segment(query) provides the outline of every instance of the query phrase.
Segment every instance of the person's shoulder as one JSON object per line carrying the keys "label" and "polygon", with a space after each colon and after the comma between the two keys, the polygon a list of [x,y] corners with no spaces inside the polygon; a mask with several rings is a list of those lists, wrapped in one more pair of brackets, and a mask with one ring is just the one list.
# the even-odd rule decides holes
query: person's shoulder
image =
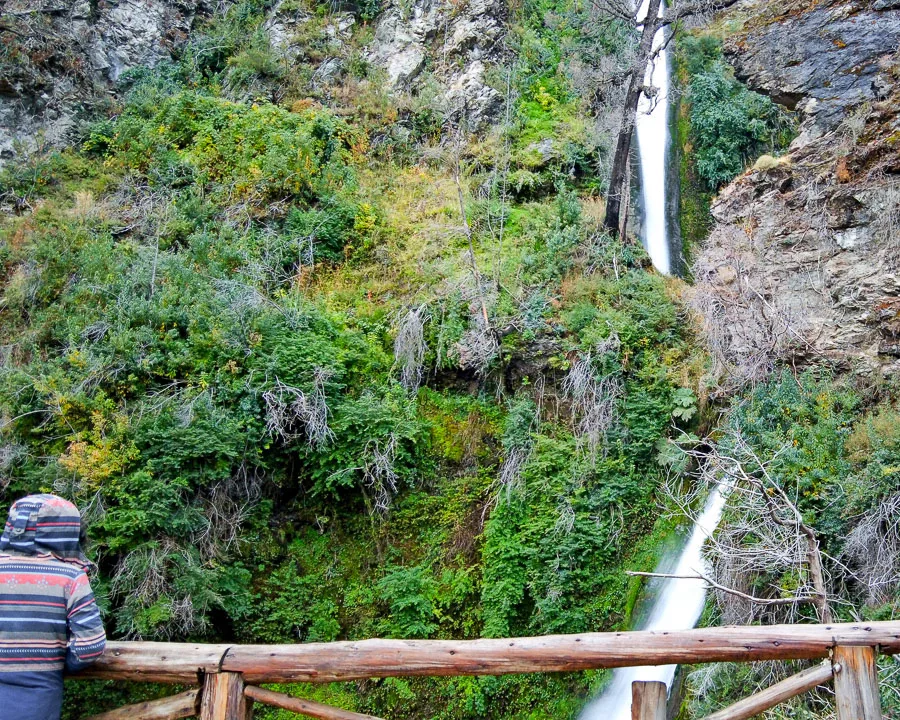
{"label": "person's shoulder", "polygon": [[23,556],[0,554],[0,570],[26,572],[36,572],[50,574],[75,580],[86,572],[77,565],[64,562],[50,555]]}

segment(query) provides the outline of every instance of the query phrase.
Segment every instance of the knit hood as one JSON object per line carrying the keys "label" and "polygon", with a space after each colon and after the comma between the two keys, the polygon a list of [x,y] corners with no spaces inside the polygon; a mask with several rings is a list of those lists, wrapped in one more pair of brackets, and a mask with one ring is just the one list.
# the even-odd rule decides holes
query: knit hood
{"label": "knit hood", "polygon": [[81,524],[80,512],[73,503],[52,494],[38,494],[27,496],[15,502],[10,509],[6,524],[0,542],[0,552],[12,552],[24,555],[34,555],[49,554],[62,561],[76,564],[85,569],[90,564],[82,551],[80,542]]}

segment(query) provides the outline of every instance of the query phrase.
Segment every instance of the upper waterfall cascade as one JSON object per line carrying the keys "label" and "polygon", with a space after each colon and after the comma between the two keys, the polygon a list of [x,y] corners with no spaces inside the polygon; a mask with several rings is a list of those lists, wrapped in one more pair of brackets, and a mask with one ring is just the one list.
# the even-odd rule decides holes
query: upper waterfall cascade
{"label": "upper waterfall cascade", "polygon": [[[669,274],[671,270],[670,246],[667,228],[666,205],[666,166],[669,143],[669,106],[668,97],[670,85],[668,50],[664,46],[666,39],[666,28],[660,28],[656,34],[653,45],[654,51],[658,53],[646,71],[645,85],[656,89],[651,97],[642,94],[638,107],[636,119],[636,131],[638,144],[643,214],[643,242],[655,267],[662,273]],[[665,5],[664,1],[660,7],[660,14],[664,11]],[[646,14],[646,0],[641,13]]]}

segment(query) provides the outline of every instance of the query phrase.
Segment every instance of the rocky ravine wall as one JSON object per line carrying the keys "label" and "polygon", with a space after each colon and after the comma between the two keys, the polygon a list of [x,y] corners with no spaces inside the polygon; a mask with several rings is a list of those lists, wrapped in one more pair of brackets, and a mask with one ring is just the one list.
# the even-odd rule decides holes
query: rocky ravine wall
{"label": "rocky ravine wall", "polygon": [[0,4],[0,40],[3,44],[0,71],[0,162],[12,158],[20,146],[27,152],[43,141],[53,145],[64,143],[78,116],[104,100],[111,85],[126,70],[139,65],[153,65],[170,56],[172,49],[186,39],[198,14],[209,10],[204,0],[50,0],[10,0]]}
{"label": "rocky ravine wall", "polygon": [[[0,39],[4,43],[0,57],[0,164],[13,158],[20,149],[31,151],[40,144],[65,145],[80,116],[89,116],[114,90],[116,81],[124,71],[140,65],[153,66],[172,55],[204,16],[227,9],[229,0],[44,0],[11,0],[0,4]],[[375,21],[374,37],[366,50],[366,59],[381,70],[390,88],[405,90],[419,82],[425,70],[436,85],[434,101],[444,113],[457,119],[465,115],[471,129],[480,129],[502,110],[503,98],[486,80],[491,65],[501,60],[506,29],[506,4],[498,0],[413,0],[388,2]],[[281,1],[274,3],[265,27],[274,50],[283,54],[289,62],[298,62],[301,49],[295,44],[312,13]],[[327,84],[342,71],[340,50],[357,21],[351,12],[334,12],[329,28],[336,53],[323,61],[316,72],[316,83]]]}
{"label": "rocky ravine wall", "polygon": [[771,3],[753,0],[737,7],[745,29],[730,38],[725,47],[738,72],[751,87],[799,110],[802,130],[786,156],[776,159],[766,157],[721,192],[712,207],[714,228],[695,264],[696,304],[703,316],[706,331],[726,387],[763,377],[777,360],[801,364],[823,361],[844,370],[900,375],[900,55],[900,2],[786,1]]}

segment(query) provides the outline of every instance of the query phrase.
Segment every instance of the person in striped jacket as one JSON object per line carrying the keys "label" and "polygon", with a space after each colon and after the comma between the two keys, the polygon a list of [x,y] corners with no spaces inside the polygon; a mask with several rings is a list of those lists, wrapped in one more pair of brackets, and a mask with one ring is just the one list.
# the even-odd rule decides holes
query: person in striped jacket
{"label": "person in striped jacket", "polygon": [[105,648],[106,638],[100,614],[86,574],[89,563],[82,550],[83,539],[81,517],[75,505],[55,495],[39,494],[20,499],[12,505],[0,542],[0,716],[13,707],[15,720],[58,720],[61,713],[64,671],[76,671],[85,667],[101,656]]}

